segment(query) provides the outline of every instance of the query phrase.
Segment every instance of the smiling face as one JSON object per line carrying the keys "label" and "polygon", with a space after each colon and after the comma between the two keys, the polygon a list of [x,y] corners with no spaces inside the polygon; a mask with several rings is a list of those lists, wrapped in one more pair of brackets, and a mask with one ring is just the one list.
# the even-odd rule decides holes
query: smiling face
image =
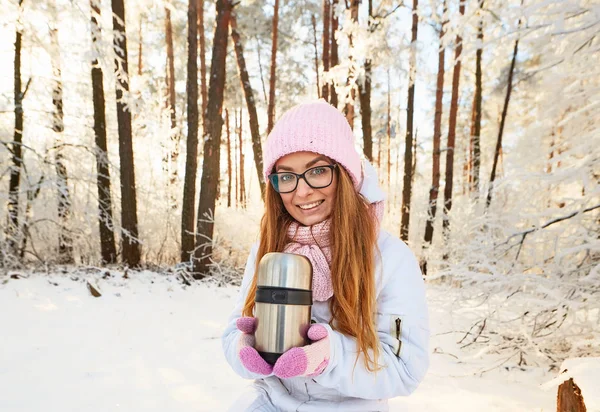
{"label": "smiling face", "polygon": [[[309,186],[304,179],[299,179],[296,190],[290,193],[280,193],[284,206],[290,215],[301,224],[305,226],[310,226],[323,221],[330,216],[333,206],[337,184],[337,177],[334,170],[333,180],[331,184],[325,188],[315,189]],[[279,159],[275,165],[275,172],[293,172],[297,174],[303,174],[307,169],[319,166],[324,166],[333,164],[329,158],[312,152],[297,152],[285,156]]]}

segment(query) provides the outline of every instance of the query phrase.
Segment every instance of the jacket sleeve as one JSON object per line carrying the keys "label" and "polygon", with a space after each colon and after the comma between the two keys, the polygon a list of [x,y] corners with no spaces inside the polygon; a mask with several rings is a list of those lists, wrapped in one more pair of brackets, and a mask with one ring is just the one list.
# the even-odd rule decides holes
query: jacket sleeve
{"label": "jacket sleeve", "polygon": [[254,244],[248,257],[240,290],[235,307],[229,318],[225,329],[221,339],[223,351],[227,361],[235,372],[244,379],[251,379],[264,378],[264,375],[256,374],[248,371],[242,364],[238,356],[238,344],[240,336],[242,332],[237,329],[236,320],[242,316],[242,311],[247,293],[254,275],[256,255],[257,255],[258,243]]}
{"label": "jacket sleeve", "polygon": [[325,372],[314,380],[325,387],[334,388],[348,396],[366,399],[384,399],[411,394],[423,379],[429,366],[429,326],[424,284],[416,258],[407,246],[398,239],[387,239],[394,244],[382,251],[383,287],[377,298],[377,327],[380,344],[380,352],[378,363],[383,368],[376,372],[370,372],[365,367],[363,353],[357,358],[357,346],[356,339],[332,330],[330,326],[326,325],[330,334],[331,347],[330,362]]}

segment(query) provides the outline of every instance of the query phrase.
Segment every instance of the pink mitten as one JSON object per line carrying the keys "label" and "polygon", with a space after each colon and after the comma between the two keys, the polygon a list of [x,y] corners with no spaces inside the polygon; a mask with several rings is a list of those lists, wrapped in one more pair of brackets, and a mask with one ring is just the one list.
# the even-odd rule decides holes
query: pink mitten
{"label": "pink mitten", "polygon": [[280,378],[290,378],[298,376],[302,376],[313,377],[321,374],[328,365],[330,356],[330,341],[327,329],[321,324],[314,324],[309,329],[307,333],[309,338],[313,343],[305,346],[292,348],[285,352],[276,362],[273,368],[273,373]]}
{"label": "pink mitten", "polygon": [[254,347],[255,343],[255,338],[254,333],[258,324],[255,317],[242,317],[237,319],[236,324],[237,328],[242,332],[241,336],[238,342],[238,356],[242,364],[248,371],[266,376],[271,374],[273,367],[264,360],[256,350]]}

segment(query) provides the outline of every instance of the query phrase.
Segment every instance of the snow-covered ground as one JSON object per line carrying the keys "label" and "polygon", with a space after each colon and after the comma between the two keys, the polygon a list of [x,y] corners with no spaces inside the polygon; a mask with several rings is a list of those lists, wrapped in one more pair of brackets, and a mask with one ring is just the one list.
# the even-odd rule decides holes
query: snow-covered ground
{"label": "snow-covered ground", "polygon": [[[0,412],[137,411],[224,411],[248,383],[231,371],[221,351],[220,336],[237,293],[236,287],[221,288],[207,284],[184,285],[174,276],[148,272],[130,273],[129,279],[123,279],[121,273],[114,271],[102,278],[102,273],[35,274],[16,279],[0,274]],[[470,328],[469,320],[458,317],[446,308],[452,289],[430,285],[428,289],[432,331],[432,364],[426,379],[411,397],[392,399],[391,411],[556,411],[556,388],[549,383],[557,374],[542,368],[506,368],[501,357],[496,358],[491,355],[469,356],[459,353],[460,334],[451,332]],[[102,297],[93,297],[86,286],[88,279],[100,289]]]}

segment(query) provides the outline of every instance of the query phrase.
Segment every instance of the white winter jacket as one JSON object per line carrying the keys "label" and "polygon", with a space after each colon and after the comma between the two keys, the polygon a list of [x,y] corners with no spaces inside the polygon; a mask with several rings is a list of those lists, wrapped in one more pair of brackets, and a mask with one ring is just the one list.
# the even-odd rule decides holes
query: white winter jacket
{"label": "white winter jacket", "polygon": [[[354,338],[332,330],[328,323],[332,319],[328,302],[314,302],[311,315],[313,320],[326,326],[330,335],[331,351],[329,364],[322,374],[313,378],[302,378],[280,379],[274,375],[266,377],[248,372],[238,359],[237,346],[241,333],[236,327],[236,319],[241,317],[241,312],[254,272],[258,244],[254,244],[247,262],[240,292],[237,303],[222,337],[222,345],[227,360],[236,373],[244,378],[255,379],[254,386],[259,392],[264,393],[277,410],[306,412],[311,411],[388,411],[387,399],[398,396],[407,396],[415,390],[424,377],[429,365],[429,326],[424,284],[416,258],[406,244],[397,238],[382,230],[377,238],[381,259],[377,259],[375,274],[377,303],[376,323],[380,344],[380,355],[378,363],[384,367],[377,372],[370,372],[365,368],[362,353],[356,363],[358,348]],[[364,162],[365,178],[360,192],[372,202],[384,199],[384,195],[378,186],[376,173],[370,164]]]}

